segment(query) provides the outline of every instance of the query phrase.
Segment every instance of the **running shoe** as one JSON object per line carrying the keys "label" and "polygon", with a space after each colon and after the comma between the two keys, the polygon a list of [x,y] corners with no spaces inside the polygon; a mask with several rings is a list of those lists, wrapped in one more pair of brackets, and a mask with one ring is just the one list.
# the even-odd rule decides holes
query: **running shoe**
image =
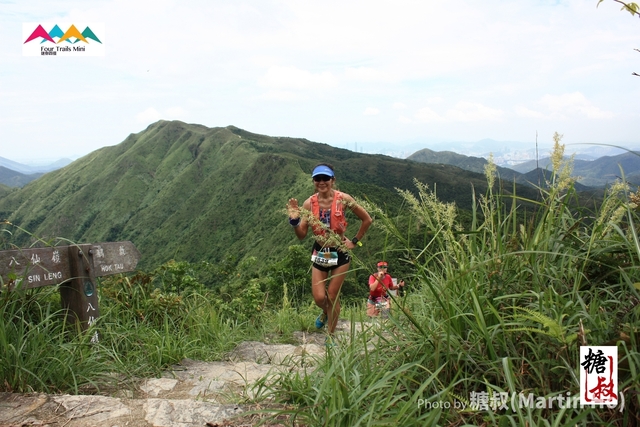
{"label": "running shoe", "polygon": [[315,327],[318,329],[322,329],[325,325],[327,321],[327,314],[323,312],[323,313],[320,314],[315,321]]}

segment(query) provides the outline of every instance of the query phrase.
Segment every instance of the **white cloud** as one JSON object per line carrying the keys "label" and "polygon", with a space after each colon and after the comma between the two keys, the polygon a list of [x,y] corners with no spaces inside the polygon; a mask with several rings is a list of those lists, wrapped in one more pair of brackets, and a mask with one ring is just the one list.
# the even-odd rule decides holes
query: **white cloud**
{"label": "white cloud", "polygon": [[[640,109],[640,79],[630,74],[640,70],[640,55],[632,49],[637,46],[638,23],[610,0],[595,7],[596,0],[531,1],[461,0],[453,7],[447,2],[398,0],[393,3],[366,0],[310,2],[294,0],[191,0],[187,2],[139,0],[52,1],[3,2],[0,12],[0,38],[19,42],[22,22],[105,22],[105,57],[62,62],[61,58],[22,58],[18,43],[0,55],[1,80],[0,110],[2,138],[25,143],[3,149],[3,158],[19,150],[29,153],[51,150],[52,143],[43,148],[39,141],[71,141],[87,151],[118,142],[154,120],[175,118],[209,126],[233,124],[260,133],[299,136],[331,144],[351,140],[383,140],[470,139],[521,140],[532,128],[555,127],[567,137],[607,143],[638,141],[640,121],[632,118]],[[67,127],[49,127],[54,105],[56,111],[92,111],[94,117],[108,117],[109,126],[96,131],[102,122],[89,120]],[[362,114],[367,106],[380,108],[373,127],[369,119],[356,126],[349,118],[353,112]],[[73,85],[54,85],[50,81],[63,81],[73,74]],[[33,125],[22,126],[25,117],[33,118]],[[167,36],[167,27],[180,29]]]}
{"label": "white cloud", "polygon": [[488,107],[478,103],[466,101],[460,101],[453,108],[446,110],[445,114],[440,114],[429,107],[424,107],[417,112],[415,116],[419,121],[426,122],[468,122],[491,121],[500,121],[505,114],[500,110]]}
{"label": "white cloud", "polygon": [[137,114],[135,118],[137,122],[142,123],[147,123],[156,121],[162,119],[162,116],[154,107],[150,107],[145,110]]}
{"label": "white cloud", "polygon": [[544,113],[530,109],[524,106],[519,105],[514,108],[516,115],[520,117],[527,118],[531,118],[538,119],[543,118],[545,117]]}
{"label": "white cloud", "polygon": [[611,112],[602,110],[594,105],[580,92],[568,93],[560,95],[551,95],[547,94],[543,96],[539,103],[548,109],[552,117],[564,119],[573,116],[583,116],[592,119],[609,119],[615,115]]}
{"label": "white cloud", "polygon": [[364,110],[363,115],[368,116],[380,115],[380,110],[376,108],[372,107],[368,107]]}

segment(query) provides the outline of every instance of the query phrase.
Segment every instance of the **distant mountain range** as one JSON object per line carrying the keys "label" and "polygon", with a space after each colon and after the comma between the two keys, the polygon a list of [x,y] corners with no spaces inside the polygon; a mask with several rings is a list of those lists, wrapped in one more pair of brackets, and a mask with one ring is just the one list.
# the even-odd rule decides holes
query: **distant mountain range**
{"label": "distant mountain range", "polygon": [[21,187],[43,175],[45,173],[62,168],[73,161],[69,159],[61,159],[53,163],[45,165],[33,166],[23,164],[1,157],[0,158],[0,183],[9,187]]}
{"label": "distant mountain range", "polygon": [[21,187],[43,175],[43,173],[35,173],[27,175],[17,171],[7,168],[3,166],[0,166],[0,183],[9,187]]}
{"label": "distant mountain range", "polygon": [[[401,158],[407,158],[416,152],[426,148],[436,152],[447,151],[473,157],[487,158],[493,154],[494,162],[499,166],[507,167],[538,158],[548,156],[552,150],[552,146],[541,143],[536,150],[536,143],[531,141],[527,142],[519,141],[499,141],[491,139],[484,139],[474,142],[447,141],[449,142],[419,141],[403,144],[391,144],[383,142],[361,142],[357,144],[348,144],[348,149],[368,153],[383,154]],[[624,153],[625,149],[612,145],[603,145],[575,143],[565,144],[565,154],[570,155],[575,154],[575,159],[590,160],[605,156],[613,156]],[[625,146],[626,149],[635,149],[639,146]]]}
{"label": "distant mountain range", "polygon": [[[319,162],[330,162],[336,167],[338,188],[356,197],[366,198],[395,214],[403,211],[402,200],[396,189],[415,191],[414,178],[436,189],[439,200],[455,203],[459,208],[471,210],[473,190],[484,195],[487,185],[485,176],[451,165],[434,165],[379,155],[363,154],[297,138],[273,137],[255,134],[233,126],[214,128],[174,121],[159,121],[140,133],[130,135],[120,144],[99,149],[62,168],[48,173],[24,186],[3,194],[0,186],[0,220],[6,219],[46,241],[54,241],[58,236],[75,242],[132,241],[142,254],[140,268],[154,267],[171,259],[219,261],[232,257],[253,256],[263,264],[270,260],[279,260],[288,246],[298,242],[286,220],[285,205],[290,196],[302,201],[314,191],[309,171]],[[386,248],[383,232],[373,227],[366,237],[359,257],[375,259]],[[31,235],[18,232],[12,234],[12,243],[28,247],[34,242]],[[540,193],[529,187],[517,186],[518,195],[534,200]],[[347,234],[354,236],[359,222],[351,218]],[[513,189],[505,185],[507,194]]]}
{"label": "distant mountain range", "polygon": [[[632,152],[623,152],[625,153],[613,156],[604,156],[590,161],[573,158],[573,175],[577,180],[576,190],[586,190],[586,187],[603,187],[622,177],[621,166],[623,170],[625,179],[635,185],[640,185],[640,153]],[[467,170],[483,173],[487,160],[481,157],[466,156],[449,151],[436,152],[429,149],[423,149],[411,155],[406,159],[427,163],[437,163],[454,165]],[[546,156],[538,161],[533,160],[508,167],[498,167],[498,173],[503,180],[514,180],[519,183],[536,185],[545,174],[536,171],[537,166],[543,171],[548,171],[552,169],[550,158]]]}
{"label": "distant mountain range", "polygon": [[0,158],[0,166],[25,174],[46,173],[63,167],[73,162],[72,160],[67,158],[63,158],[51,163],[43,165],[28,165],[20,163],[1,157]]}
{"label": "distant mountain range", "polygon": [[[578,182],[584,185],[592,187],[601,187],[611,183],[619,179],[624,175],[625,180],[635,185],[640,185],[640,153],[636,152],[627,152],[614,156],[603,156],[592,161],[588,161],[577,159],[573,159],[573,176],[576,177]],[[523,173],[528,172],[536,168],[536,161],[529,161],[512,167],[515,171]],[[538,164],[541,169],[551,170],[552,168],[550,157],[546,157],[539,160]]]}
{"label": "distant mountain range", "polygon": [[[588,187],[603,187],[621,177],[620,165],[623,167],[626,180],[633,184],[640,184],[640,153],[625,151],[617,147],[605,146],[587,146],[584,153],[574,154],[573,166],[574,170],[573,176],[577,178],[577,190],[584,190]],[[71,163],[71,159],[62,159],[54,163],[42,166],[29,166],[0,157],[0,183],[9,187],[21,187],[46,173],[63,167]],[[487,160],[483,157],[465,155],[449,150],[437,151],[427,148],[422,148],[405,158],[409,160],[424,163],[453,165],[465,170],[483,174]],[[537,166],[542,170],[551,170],[550,157],[543,157],[537,161],[531,160],[505,167],[498,166],[498,172],[501,179],[511,181],[526,185],[537,185],[544,174],[535,172]],[[471,149],[478,150],[480,145],[486,149],[495,149],[497,153],[505,152],[507,143],[490,140],[483,140],[476,144],[468,143],[464,146],[456,145],[460,149]],[[587,153],[609,153],[612,152],[623,152],[614,156],[605,155],[597,158]]]}
{"label": "distant mountain range", "polygon": [[[468,156],[449,151],[435,151],[424,148],[407,157],[407,160],[410,160],[424,163],[445,164],[453,165],[463,169],[479,173],[484,174],[484,169],[488,162],[485,158],[480,157]],[[498,166],[498,170],[501,179],[512,180],[522,174],[511,169]]]}

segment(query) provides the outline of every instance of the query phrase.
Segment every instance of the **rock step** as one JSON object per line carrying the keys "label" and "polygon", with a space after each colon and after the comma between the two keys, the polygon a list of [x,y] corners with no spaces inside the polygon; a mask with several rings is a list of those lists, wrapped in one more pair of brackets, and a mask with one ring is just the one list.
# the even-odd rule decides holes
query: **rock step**
{"label": "rock step", "polygon": [[[244,342],[231,352],[227,361],[205,362],[187,359],[163,373],[162,378],[143,379],[135,391],[128,390],[117,393],[116,397],[96,395],[63,395],[0,393],[0,427],[25,427],[29,426],[72,427],[183,427],[206,426],[214,427],[235,426],[227,420],[251,409],[251,405],[238,405],[228,403],[239,396],[251,398],[251,386],[260,380],[283,369],[289,370],[312,366],[325,354],[324,333],[298,333],[293,335],[301,344],[297,345]],[[348,322],[340,322],[339,333],[349,332]]]}

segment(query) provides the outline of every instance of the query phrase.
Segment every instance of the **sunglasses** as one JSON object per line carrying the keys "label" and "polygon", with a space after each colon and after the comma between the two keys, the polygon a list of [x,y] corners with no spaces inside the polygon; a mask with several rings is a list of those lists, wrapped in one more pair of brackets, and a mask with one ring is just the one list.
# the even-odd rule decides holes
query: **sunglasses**
{"label": "sunglasses", "polygon": [[316,182],[326,182],[331,180],[333,178],[327,175],[317,175],[313,177],[313,180]]}
{"label": "sunglasses", "polygon": [[389,267],[385,266],[380,266],[377,268],[382,269],[386,269]]}

